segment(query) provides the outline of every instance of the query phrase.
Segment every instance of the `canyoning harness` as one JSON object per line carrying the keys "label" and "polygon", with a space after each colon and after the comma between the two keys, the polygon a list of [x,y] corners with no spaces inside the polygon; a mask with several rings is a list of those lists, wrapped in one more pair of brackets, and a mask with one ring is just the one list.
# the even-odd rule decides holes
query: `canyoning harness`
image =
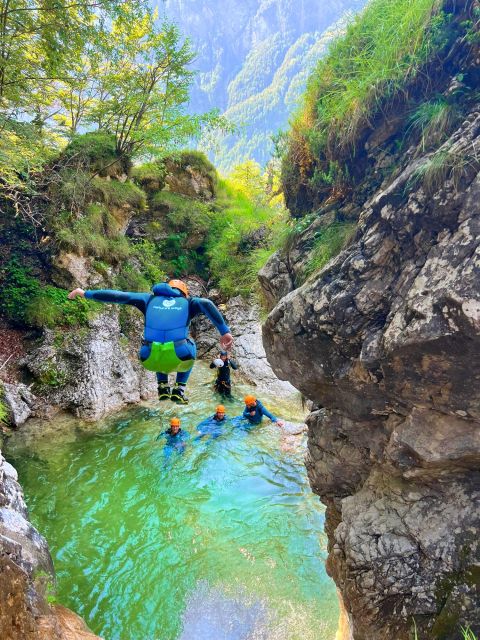
{"label": "canyoning harness", "polygon": [[187,371],[192,368],[195,357],[194,341],[188,340],[189,303],[187,299],[168,288],[163,295],[158,289],[148,303],[145,312],[145,319],[144,338],[140,355],[141,363],[147,370],[167,374],[173,372]]}

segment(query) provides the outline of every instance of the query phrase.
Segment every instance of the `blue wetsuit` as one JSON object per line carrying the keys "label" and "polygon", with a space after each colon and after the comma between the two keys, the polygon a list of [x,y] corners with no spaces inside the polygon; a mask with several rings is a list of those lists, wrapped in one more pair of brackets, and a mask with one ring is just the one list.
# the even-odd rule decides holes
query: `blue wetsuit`
{"label": "blue wetsuit", "polygon": [[276,422],[277,418],[266,409],[262,403],[258,400],[256,400],[255,415],[253,416],[250,415],[250,411],[247,406],[243,413],[243,417],[248,420],[252,424],[261,424],[263,415],[267,416],[272,422]]}
{"label": "blue wetsuit", "polygon": [[223,427],[227,422],[226,416],[223,420],[219,420],[213,415],[203,421],[197,425],[197,429],[200,435],[196,438],[199,439],[206,435],[209,435],[213,438],[218,438],[222,433]]}
{"label": "blue wetsuit", "polygon": [[180,428],[177,434],[173,435],[170,431],[170,429],[166,430],[163,435],[165,436],[166,442],[164,448],[164,454],[166,458],[169,458],[176,449],[179,453],[183,453],[186,447],[186,442],[189,438],[189,434]]}
{"label": "blue wetsuit", "polygon": [[145,317],[144,339],[139,355],[142,364],[150,360],[153,346],[171,344],[174,358],[181,364],[186,365],[182,368],[162,370],[161,366],[150,370],[156,370],[158,382],[163,383],[168,381],[168,371],[177,371],[177,383],[185,384],[191,372],[196,355],[196,346],[194,342],[189,336],[189,325],[192,319],[200,313],[206,315],[222,336],[230,331],[217,307],[208,299],[196,297],[186,298],[178,290],[171,287],[166,283],[161,283],[154,286],[151,293],[144,293],[126,292],[114,290],[89,290],[85,292],[85,297],[99,302],[132,305],[143,313]]}

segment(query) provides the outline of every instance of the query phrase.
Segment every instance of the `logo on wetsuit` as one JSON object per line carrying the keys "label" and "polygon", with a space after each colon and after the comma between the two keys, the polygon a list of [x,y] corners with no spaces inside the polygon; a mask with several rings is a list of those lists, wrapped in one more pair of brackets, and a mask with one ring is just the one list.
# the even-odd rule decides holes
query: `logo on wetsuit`
{"label": "logo on wetsuit", "polygon": [[178,299],[167,299],[163,300],[162,305],[158,305],[154,304],[152,308],[158,310],[175,310],[177,311],[182,309],[182,307],[180,306],[174,306],[178,303]]}

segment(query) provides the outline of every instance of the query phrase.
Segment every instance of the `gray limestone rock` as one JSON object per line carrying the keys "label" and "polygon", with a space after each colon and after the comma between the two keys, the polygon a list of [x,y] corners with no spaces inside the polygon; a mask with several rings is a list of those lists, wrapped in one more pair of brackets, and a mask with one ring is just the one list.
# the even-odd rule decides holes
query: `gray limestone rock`
{"label": "gray limestone rock", "polygon": [[[297,394],[296,390],[290,383],[279,380],[272,370],[266,356],[262,341],[260,314],[258,306],[253,300],[245,300],[240,296],[236,296],[220,307],[232,332],[234,339],[234,346],[230,356],[240,365],[238,375],[255,386],[260,390],[272,392],[284,397]],[[207,319],[201,317],[192,322],[192,332],[197,343],[199,356],[205,358],[214,358],[219,348],[219,335]]]}
{"label": "gray limestone rock", "polygon": [[156,390],[155,376],[140,365],[136,352],[140,344],[142,333],[142,320],[140,315],[132,320],[131,337],[122,335],[117,308],[107,308],[90,320],[89,326],[74,332],[62,334],[60,342],[52,331],[46,330],[39,344],[23,361],[23,365],[34,378],[44,413],[51,409],[65,409],[84,419],[96,420],[126,405],[155,396]]}
{"label": "gray limestone rock", "polygon": [[22,425],[33,413],[36,399],[34,395],[26,385],[21,383],[13,384],[3,382],[3,398],[9,411],[9,420],[13,426],[18,427]]}
{"label": "gray limestone rock", "polygon": [[480,140],[480,111],[474,109],[444,145],[443,152],[463,159],[457,175],[453,165],[436,184],[418,180],[419,170],[432,156],[417,154],[364,205],[355,239],[346,249],[298,289],[293,247],[286,258],[274,257],[263,271],[261,281],[269,299],[278,302],[263,327],[266,354],[277,376],[292,383],[319,408],[310,415],[307,466],[311,485],[327,506],[326,530],[329,538],[328,569],[340,589],[354,640],[408,639],[415,619],[419,638],[457,639],[461,625],[480,632],[479,564],[480,494],[480,191],[478,148]]}

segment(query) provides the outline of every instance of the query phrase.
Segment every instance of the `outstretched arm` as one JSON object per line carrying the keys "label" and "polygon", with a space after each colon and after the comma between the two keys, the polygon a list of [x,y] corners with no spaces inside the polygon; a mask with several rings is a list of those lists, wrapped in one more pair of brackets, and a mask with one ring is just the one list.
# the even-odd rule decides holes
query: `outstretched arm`
{"label": "outstretched arm", "polygon": [[68,299],[74,299],[78,296],[94,300],[98,302],[122,304],[125,304],[137,307],[140,311],[145,312],[147,304],[151,297],[151,294],[147,293],[126,292],[115,290],[85,290],[78,288],[68,294]]}
{"label": "outstretched arm", "polygon": [[220,343],[223,349],[229,349],[233,344],[233,339],[229,328],[220,312],[213,302],[205,298],[190,298],[190,319],[201,313],[203,313],[212,323],[217,329],[221,336]]}
{"label": "outstretched arm", "polygon": [[259,400],[257,400],[257,404],[259,407],[263,415],[266,415],[271,421],[280,425],[281,427],[283,424],[283,422],[279,420],[270,412],[268,410]]}

